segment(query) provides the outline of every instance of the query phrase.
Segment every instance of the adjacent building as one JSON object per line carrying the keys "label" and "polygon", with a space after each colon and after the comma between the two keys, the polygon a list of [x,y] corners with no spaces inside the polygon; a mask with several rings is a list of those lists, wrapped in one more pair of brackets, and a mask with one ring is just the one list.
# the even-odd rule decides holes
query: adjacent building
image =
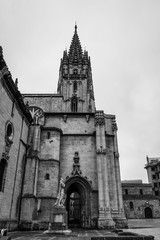
{"label": "adjacent building", "polygon": [[136,219],[153,218],[160,218],[160,199],[159,197],[154,195],[152,189],[152,184],[150,183],[143,183],[142,180],[130,180],[126,181],[122,181],[123,198],[125,214],[127,219],[133,219],[138,218]]}
{"label": "adjacent building", "polygon": [[160,196],[160,157],[154,158],[149,158],[147,155],[146,160],[147,158],[147,164],[145,166],[146,171],[147,169],[148,181],[151,183],[153,192],[155,196]]}
{"label": "adjacent building", "polygon": [[145,166],[146,171],[147,169],[148,181],[150,183],[143,183],[142,180],[132,180],[122,181],[122,185],[123,197],[125,214],[127,219],[132,219],[136,218],[140,219],[149,218],[160,218],[160,158],[149,158],[147,155],[147,163]]}

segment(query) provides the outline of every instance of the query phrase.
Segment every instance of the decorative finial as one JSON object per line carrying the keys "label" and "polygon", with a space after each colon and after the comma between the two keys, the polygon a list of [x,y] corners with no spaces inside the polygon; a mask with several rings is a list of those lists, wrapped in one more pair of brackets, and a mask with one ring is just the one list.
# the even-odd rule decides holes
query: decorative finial
{"label": "decorative finial", "polygon": [[16,77],[15,83],[15,85],[18,89],[18,79]]}
{"label": "decorative finial", "polygon": [[77,22],[75,22],[75,32],[77,32]]}

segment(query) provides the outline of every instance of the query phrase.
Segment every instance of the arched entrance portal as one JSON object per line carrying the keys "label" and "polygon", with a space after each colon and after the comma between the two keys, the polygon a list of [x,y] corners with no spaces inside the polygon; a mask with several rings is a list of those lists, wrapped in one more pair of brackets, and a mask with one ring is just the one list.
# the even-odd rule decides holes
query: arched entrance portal
{"label": "arched entrance portal", "polygon": [[67,196],[66,201],[66,209],[68,213],[68,224],[70,228],[79,227],[90,227],[90,222],[91,202],[91,189],[90,185],[87,180],[79,176],[75,176],[77,177],[72,177],[66,181],[66,186],[65,191]]}
{"label": "arched entrance portal", "polygon": [[145,210],[145,218],[149,219],[152,218],[152,209],[150,207],[146,207]]}

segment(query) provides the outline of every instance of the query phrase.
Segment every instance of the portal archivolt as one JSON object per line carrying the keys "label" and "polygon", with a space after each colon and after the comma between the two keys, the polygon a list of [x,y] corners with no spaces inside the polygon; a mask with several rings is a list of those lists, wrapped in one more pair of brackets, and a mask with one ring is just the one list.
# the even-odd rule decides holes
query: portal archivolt
{"label": "portal archivolt", "polygon": [[65,189],[66,195],[66,207],[68,214],[68,223],[70,227],[90,227],[90,222],[91,204],[90,206],[91,200],[90,202],[91,196],[91,187],[87,180],[86,181],[83,177],[77,176],[73,177],[72,177],[66,181],[66,185]]}

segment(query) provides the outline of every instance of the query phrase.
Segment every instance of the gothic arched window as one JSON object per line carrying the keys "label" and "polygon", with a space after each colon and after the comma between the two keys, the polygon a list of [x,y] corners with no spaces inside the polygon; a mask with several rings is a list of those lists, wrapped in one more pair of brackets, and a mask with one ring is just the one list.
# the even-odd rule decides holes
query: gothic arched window
{"label": "gothic arched window", "polygon": [[73,84],[73,91],[77,91],[77,83],[76,80]]}
{"label": "gothic arched window", "polygon": [[0,164],[0,191],[3,192],[4,190],[5,181],[6,177],[7,167],[7,161],[5,159],[1,159]]}
{"label": "gothic arched window", "polygon": [[6,138],[11,141],[12,141],[13,137],[13,126],[11,122],[7,122],[6,127]]}
{"label": "gothic arched window", "polygon": [[130,204],[130,210],[134,210],[134,207],[133,202],[128,203]]}
{"label": "gothic arched window", "polygon": [[77,112],[78,106],[78,102],[76,97],[73,97],[71,101],[71,111],[73,112]]}

